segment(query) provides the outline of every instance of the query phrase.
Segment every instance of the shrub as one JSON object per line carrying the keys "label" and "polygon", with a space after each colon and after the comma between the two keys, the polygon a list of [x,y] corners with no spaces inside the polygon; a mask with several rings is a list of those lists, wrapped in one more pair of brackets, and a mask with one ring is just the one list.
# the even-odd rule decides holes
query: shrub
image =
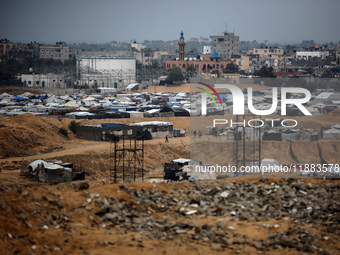
{"label": "shrub", "polygon": [[59,130],[59,134],[60,133],[66,137],[68,137],[68,131],[65,129],[64,128],[60,128]]}
{"label": "shrub", "polygon": [[68,127],[69,127],[70,130],[75,134],[76,134],[76,129],[79,124],[78,122],[77,124],[77,122],[73,120],[73,121],[70,122]]}

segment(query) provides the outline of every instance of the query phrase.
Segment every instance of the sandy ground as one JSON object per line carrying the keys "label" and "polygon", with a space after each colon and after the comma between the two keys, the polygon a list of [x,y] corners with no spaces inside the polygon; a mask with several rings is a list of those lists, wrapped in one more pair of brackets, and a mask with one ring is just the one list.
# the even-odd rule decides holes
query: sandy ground
{"label": "sandy ground", "polygon": [[[20,183],[25,185],[25,180],[16,178],[20,172],[23,161],[31,162],[37,159],[59,159],[65,162],[71,162],[78,168],[85,170],[89,177],[107,178],[112,167],[112,158],[110,154],[112,150],[110,143],[79,140],[69,129],[69,138],[65,137],[58,132],[61,127],[67,129],[71,119],[64,119],[60,120],[44,117],[37,117],[30,114],[25,114],[20,116],[4,118],[0,118],[0,170],[7,175],[0,175],[0,184],[5,185],[4,180],[9,173],[13,178],[6,183],[10,185]],[[163,139],[157,139],[145,142],[145,169],[148,177],[162,177],[163,164],[177,158],[187,158],[191,157],[200,160],[206,164],[235,164],[233,155],[235,147],[233,141],[222,141],[211,136],[203,135],[201,139],[194,138],[190,126],[196,131],[200,130],[205,134],[205,126],[209,126],[212,121],[217,116],[210,116],[202,118],[177,117],[149,118],[147,120],[169,121],[174,123],[174,127],[186,130],[186,137],[170,139],[170,144],[165,144]],[[340,149],[340,141],[336,140],[330,141],[322,140],[318,141],[306,142],[301,141],[290,143],[286,142],[262,141],[262,158],[276,158],[280,164],[303,163],[313,163],[318,164],[325,161],[329,164],[339,164],[338,157]],[[340,111],[338,110],[327,114],[314,117],[297,117],[300,127],[313,127],[317,129],[336,124],[340,118]],[[127,124],[133,122],[145,121],[145,119],[106,119],[105,122],[110,122]],[[99,120],[75,120],[81,124],[97,124]],[[208,152],[215,151],[214,155]]]}
{"label": "sandy ground", "polygon": [[[88,194],[96,194],[112,196],[128,203],[128,199],[119,189],[120,184],[110,184],[108,176],[112,163],[110,157],[111,147],[110,143],[79,140],[69,130],[69,138],[65,137],[58,132],[61,127],[67,129],[71,120],[67,119],[60,120],[25,115],[0,119],[0,254],[151,254],[256,254],[260,252],[252,246],[234,244],[222,251],[212,251],[210,242],[195,241],[183,243],[181,235],[175,236],[173,241],[148,238],[137,233],[131,233],[118,228],[108,230],[103,226],[95,226],[91,224],[91,217],[96,217],[92,210],[78,210],[87,199],[83,191],[79,192],[73,188],[72,183],[55,185],[43,184],[27,178],[19,176],[23,161],[32,161],[38,159],[61,159],[66,162],[71,162],[87,171]],[[162,177],[163,164],[177,158],[189,158],[193,152],[205,163],[209,163],[213,160],[223,160],[232,161],[232,144],[225,144],[226,150],[220,151],[220,140],[205,135],[200,139],[190,139],[190,118],[180,118],[157,118],[157,120],[173,122],[176,128],[186,128],[187,137],[170,139],[170,144],[165,144],[163,139],[157,139],[145,142],[145,159],[146,177]],[[296,142],[292,143],[293,159],[288,142],[263,142],[263,155],[268,158],[278,158],[281,164],[288,164],[297,158],[301,162],[321,162],[320,154],[328,162],[339,163],[340,141],[322,141],[315,142]],[[269,233],[286,231],[295,223],[289,219],[271,220],[263,222],[231,221],[227,217],[228,224],[238,232],[251,238],[266,238]],[[338,123],[340,110],[328,114],[311,118],[298,117],[302,126],[320,128]],[[175,188],[172,184],[152,184],[144,181],[126,184],[129,188],[170,191]],[[44,227],[44,220],[51,218],[54,213],[67,213],[73,220],[64,224]],[[339,236],[335,234],[330,241],[321,240],[321,244],[328,247],[332,254],[340,253]],[[214,216],[193,218],[200,225],[208,224],[215,225],[221,219]],[[220,180],[224,182],[261,182],[260,176],[252,176],[251,179],[242,177]],[[263,254],[303,254],[295,249],[282,247]],[[301,223],[302,227],[317,235],[326,226]],[[115,119],[104,122],[127,123],[141,121],[140,119]],[[293,176],[287,175],[280,178],[266,179],[267,184],[282,182],[284,178]],[[194,127],[205,132],[205,126],[214,117],[207,117],[206,122]],[[207,157],[207,150],[217,151],[216,159]],[[63,208],[58,208],[53,204],[55,199],[63,201]],[[330,181],[307,179],[306,182],[317,183],[326,183]],[[171,212],[159,213],[159,217],[171,217]],[[81,120],[80,123],[95,123],[99,120]],[[190,151],[190,143],[197,143],[194,151]],[[264,226],[273,226],[279,224],[278,228],[269,228]],[[100,243],[104,240],[111,243],[107,245]],[[38,206],[40,211],[36,211]]]}
{"label": "sandy ground", "polygon": [[[258,250],[251,245],[237,244],[237,238],[232,239],[235,243],[226,247],[221,251],[211,250],[211,242],[203,242],[199,240],[183,241],[183,235],[179,234],[172,240],[151,239],[136,232],[126,232],[118,226],[108,229],[104,225],[96,226],[90,222],[97,217],[95,213],[99,209],[87,206],[89,194],[98,194],[98,196],[111,196],[121,201],[129,203],[129,196],[119,188],[119,184],[114,184],[95,186],[90,185],[88,189],[78,191],[70,184],[60,184],[56,186],[43,185],[39,187],[14,189],[10,191],[0,191],[0,245],[2,249],[1,254],[118,254],[213,254],[258,254]],[[269,234],[287,232],[294,223],[289,217],[280,220],[256,221],[232,221],[230,217],[224,218],[217,216],[189,216],[182,221],[194,222],[199,226],[206,224],[215,225],[222,220],[229,227],[229,231],[241,237],[246,236],[248,240],[259,239],[267,239]],[[170,184],[154,184],[143,182],[126,184],[127,188],[139,190],[155,190],[167,193],[176,187],[187,188],[187,183]],[[320,245],[327,247],[334,255],[340,250],[339,238],[335,233],[327,236],[332,241],[320,240]],[[316,226],[312,224],[298,223],[299,226],[313,234],[320,234],[326,226],[320,225]],[[295,249],[282,247],[265,252],[264,254],[304,254]],[[227,181],[231,182],[261,182],[260,178],[251,180],[235,178]],[[154,217],[171,217],[171,212],[164,212],[154,213]],[[50,221],[51,215],[64,215],[64,220]],[[266,184],[279,183],[284,179],[267,179]],[[326,183],[330,181],[317,181],[307,178],[306,182],[317,183]]]}

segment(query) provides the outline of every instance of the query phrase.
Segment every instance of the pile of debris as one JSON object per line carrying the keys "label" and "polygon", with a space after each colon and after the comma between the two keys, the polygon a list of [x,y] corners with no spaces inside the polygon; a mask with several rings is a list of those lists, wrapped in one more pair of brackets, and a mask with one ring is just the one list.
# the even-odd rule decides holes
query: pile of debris
{"label": "pile of debris", "polygon": [[[339,234],[340,212],[340,201],[333,198],[340,197],[340,184],[332,183],[313,185],[304,181],[289,178],[282,184],[273,183],[269,185],[262,183],[224,183],[216,181],[195,181],[193,185],[188,185],[188,189],[181,188],[173,183],[173,189],[169,194],[165,191],[128,189],[125,185],[120,186],[120,190],[124,191],[130,195],[131,202],[119,201],[113,197],[88,195],[90,201],[94,200],[94,204],[98,209],[94,212],[98,217],[93,219],[93,226],[105,226],[106,230],[118,226],[128,231],[137,232],[152,239],[156,238],[173,240],[178,234],[184,239],[193,241],[197,240],[213,242],[212,249],[218,249],[226,248],[234,243],[250,245],[261,251],[285,247],[294,248],[300,251],[313,252],[317,249],[323,254],[327,254],[325,247],[320,246],[320,241],[332,235]],[[228,223],[226,219],[233,221],[244,221],[253,222],[275,220],[290,220],[294,223],[286,232],[270,233],[266,240],[250,240],[245,236],[235,231]],[[220,218],[215,226],[206,224],[201,226],[195,222],[197,217],[205,217],[216,216]],[[327,226],[320,231],[318,236],[302,227],[303,223]],[[172,217],[163,216],[163,220],[152,216],[159,213],[166,213]],[[276,228],[280,226],[268,226],[264,227]]]}
{"label": "pile of debris", "polygon": [[[335,254],[339,253],[340,219],[340,182],[318,182],[313,179],[314,185],[302,179],[280,179],[272,182],[226,182],[218,180],[200,180],[179,182],[168,184],[132,183],[121,185],[106,185],[102,189],[89,187],[88,182],[83,181],[60,184],[55,187],[44,187],[39,190],[31,189],[20,189],[0,194],[0,221],[3,225],[0,235],[0,244],[13,253],[30,249],[38,254],[51,253],[62,250],[63,254],[72,253],[76,247],[84,250],[84,254],[91,254],[87,248],[105,253],[107,248],[128,249],[135,245],[140,254],[154,254],[167,253],[162,244],[179,243],[182,248],[191,247],[197,251],[210,249],[212,254],[222,251],[226,253],[245,254],[296,254],[297,252],[319,254]],[[155,247],[150,247],[150,241],[162,243],[161,248],[150,253]],[[87,239],[88,243],[84,243],[85,234],[91,236],[91,240]],[[9,215],[13,220],[5,222]],[[49,237],[42,239],[42,234]],[[134,240],[139,243],[133,245]],[[74,192],[68,188],[74,188]]]}

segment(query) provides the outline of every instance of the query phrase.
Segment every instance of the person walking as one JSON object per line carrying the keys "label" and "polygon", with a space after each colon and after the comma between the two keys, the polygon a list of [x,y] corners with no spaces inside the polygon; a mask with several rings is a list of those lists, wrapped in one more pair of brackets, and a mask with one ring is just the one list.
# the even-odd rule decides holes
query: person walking
{"label": "person walking", "polygon": [[168,133],[165,138],[165,143],[169,143],[168,137]]}

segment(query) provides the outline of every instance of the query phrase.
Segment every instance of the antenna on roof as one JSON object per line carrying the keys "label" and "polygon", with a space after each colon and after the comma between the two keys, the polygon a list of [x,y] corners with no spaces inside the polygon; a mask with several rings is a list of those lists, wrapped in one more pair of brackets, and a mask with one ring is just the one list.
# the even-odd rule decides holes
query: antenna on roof
{"label": "antenna on roof", "polygon": [[225,24],[225,32],[227,32],[227,21]]}

